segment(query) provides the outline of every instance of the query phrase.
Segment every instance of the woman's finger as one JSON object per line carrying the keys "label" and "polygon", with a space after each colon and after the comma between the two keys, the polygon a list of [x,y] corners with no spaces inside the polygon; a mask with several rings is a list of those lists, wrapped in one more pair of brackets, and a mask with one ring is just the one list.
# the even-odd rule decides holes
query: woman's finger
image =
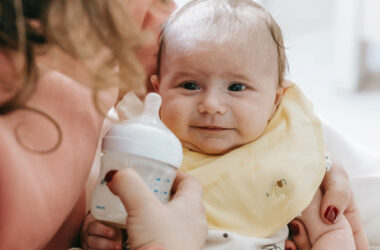
{"label": "woman's finger", "polygon": [[107,180],[107,184],[112,193],[119,196],[129,214],[132,211],[140,209],[145,206],[152,205],[156,206],[160,206],[162,204],[160,202],[149,189],[141,178],[132,168],[128,168],[118,171],[112,170],[107,173],[105,179]]}
{"label": "woman's finger", "polygon": [[351,200],[346,210],[344,213],[345,218],[346,217],[350,224],[351,228],[353,232],[356,249],[361,249],[365,250],[369,249],[369,244],[368,239],[364,231],[361,218],[359,209],[357,205],[353,196],[353,194]]}
{"label": "woman's finger", "polygon": [[321,217],[326,224],[332,224],[336,222],[346,209],[351,199],[351,189],[348,176],[344,169],[339,165],[334,163],[334,166],[327,172],[325,177],[321,185],[322,189],[323,196],[320,209]]}
{"label": "woman's finger", "polygon": [[295,219],[288,225],[292,238],[297,247],[297,249],[302,250],[309,250],[311,249],[311,245],[307,231],[305,227],[302,222],[296,219]]}
{"label": "woman's finger", "polygon": [[175,180],[172,187],[172,193],[174,193],[174,195],[172,199],[176,199],[179,196],[183,197],[184,196],[198,197],[202,197],[202,187],[200,183],[193,177],[188,174],[182,172],[178,172]]}
{"label": "woman's finger", "polygon": [[334,163],[334,166],[327,173],[322,183],[322,188],[325,191],[323,197],[320,210],[322,219],[326,223],[333,223],[338,220],[340,215],[344,214],[348,221],[352,229],[354,237],[355,243],[357,249],[369,249],[368,240],[364,231],[358,206],[355,201],[350,184],[348,176],[344,168],[339,165]]}

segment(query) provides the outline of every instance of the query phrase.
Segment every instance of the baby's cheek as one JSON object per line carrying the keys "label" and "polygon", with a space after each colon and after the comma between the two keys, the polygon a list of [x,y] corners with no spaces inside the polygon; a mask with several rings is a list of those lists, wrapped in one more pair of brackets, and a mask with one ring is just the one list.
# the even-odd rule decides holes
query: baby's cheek
{"label": "baby's cheek", "polygon": [[167,126],[172,126],[172,125],[177,119],[177,109],[171,105],[169,105],[164,101],[162,104],[160,111],[161,119]]}
{"label": "baby's cheek", "polygon": [[184,127],[184,123],[183,122],[180,118],[180,114],[179,114],[177,109],[168,109],[164,107],[162,107],[161,110],[161,119],[166,126],[167,126],[178,138],[181,133],[182,127]]}
{"label": "baby's cheek", "polygon": [[193,107],[187,98],[185,98],[177,93],[177,92],[173,90],[161,89],[160,94],[162,98],[162,103],[160,111],[161,118],[165,125],[174,133],[178,136],[184,130],[185,130],[188,124]]}

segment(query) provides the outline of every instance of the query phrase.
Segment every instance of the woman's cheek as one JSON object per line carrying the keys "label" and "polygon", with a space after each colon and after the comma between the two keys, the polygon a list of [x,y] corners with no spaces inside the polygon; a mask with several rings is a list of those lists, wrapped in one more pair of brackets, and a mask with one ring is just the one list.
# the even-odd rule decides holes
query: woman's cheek
{"label": "woman's cheek", "polygon": [[125,8],[130,14],[134,20],[138,27],[142,28],[145,19],[148,11],[151,5],[154,0],[124,0],[124,6]]}
{"label": "woman's cheek", "polygon": [[169,16],[176,8],[177,7],[174,1],[169,0],[165,1],[159,0],[153,0],[150,5],[148,9],[143,22],[142,27],[143,30],[155,30],[159,32],[162,25],[166,21]]}
{"label": "woman's cheek", "polygon": [[[169,1],[169,3],[164,3],[160,0],[153,0],[146,11],[142,24],[142,30],[150,32],[152,35],[151,40],[146,43],[138,52],[137,55],[145,70],[149,80],[149,76],[157,73],[157,55],[159,47],[159,36],[161,31],[161,27],[163,23],[167,20],[168,16],[176,9],[176,5],[173,1]],[[146,83],[148,92],[154,90],[150,84],[148,80]]]}

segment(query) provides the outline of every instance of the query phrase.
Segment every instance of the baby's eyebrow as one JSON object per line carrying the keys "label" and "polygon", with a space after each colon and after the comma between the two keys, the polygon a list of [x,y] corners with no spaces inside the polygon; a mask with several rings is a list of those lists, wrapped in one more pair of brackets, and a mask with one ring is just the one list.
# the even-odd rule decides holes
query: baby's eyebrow
{"label": "baby's eyebrow", "polygon": [[176,72],[170,76],[171,80],[173,83],[176,82],[186,80],[190,80],[190,78],[194,78],[194,74],[189,74],[189,72],[183,71],[179,71],[181,72]]}
{"label": "baby's eyebrow", "polygon": [[201,68],[187,68],[182,70],[181,70],[176,74],[181,75],[195,75],[193,74],[200,75],[208,75],[208,73],[204,70]]}
{"label": "baby's eyebrow", "polygon": [[233,72],[228,72],[224,74],[224,77],[232,79],[237,79],[247,82],[249,82],[253,80],[248,78],[250,77],[248,77],[244,74]]}
{"label": "baby's eyebrow", "polygon": [[200,70],[193,70],[187,69],[189,70],[183,70],[176,72],[175,72],[174,76],[175,78],[186,77],[192,77],[203,78],[207,77],[208,74],[204,71]]}

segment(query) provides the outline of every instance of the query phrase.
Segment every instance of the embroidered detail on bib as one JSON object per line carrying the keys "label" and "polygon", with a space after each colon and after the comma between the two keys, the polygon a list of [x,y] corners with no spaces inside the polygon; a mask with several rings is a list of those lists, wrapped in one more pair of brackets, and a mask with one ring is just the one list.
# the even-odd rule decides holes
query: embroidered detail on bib
{"label": "embroidered detail on bib", "polygon": [[281,250],[281,247],[278,246],[274,244],[269,245],[265,246],[261,249],[264,250]]}
{"label": "embroidered detail on bib", "polygon": [[282,195],[288,196],[290,195],[290,191],[289,188],[285,179],[279,179],[281,180],[273,181],[271,184],[267,192],[266,191],[266,196],[269,197],[275,194],[276,197],[280,197]]}

